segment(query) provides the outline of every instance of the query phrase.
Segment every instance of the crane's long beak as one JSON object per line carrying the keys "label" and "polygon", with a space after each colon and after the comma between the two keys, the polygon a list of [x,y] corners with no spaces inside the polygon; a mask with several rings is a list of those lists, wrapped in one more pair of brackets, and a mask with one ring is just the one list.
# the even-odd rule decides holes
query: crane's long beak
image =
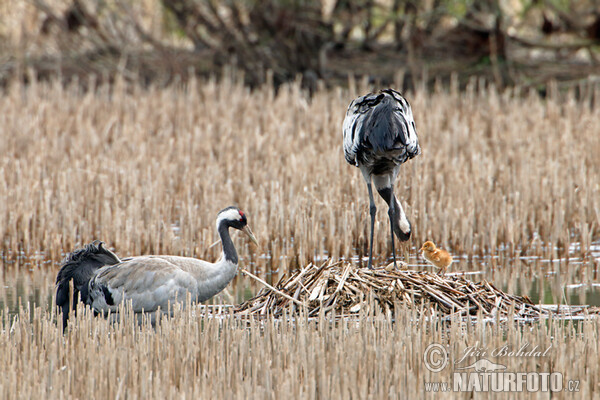
{"label": "crane's long beak", "polygon": [[247,234],[251,241],[257,246],[259,246],[259,245],[256,238],[251,230],[247,224],[242,230],[243,232]]}

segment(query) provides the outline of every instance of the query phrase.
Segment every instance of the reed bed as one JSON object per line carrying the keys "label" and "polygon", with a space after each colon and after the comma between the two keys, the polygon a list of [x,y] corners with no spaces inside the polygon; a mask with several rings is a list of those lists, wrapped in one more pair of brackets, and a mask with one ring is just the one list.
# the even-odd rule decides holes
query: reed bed
{"label": "reed bed", "polygon": [[[274,272],[273,279],[323,257],[337,258],[364,255],[367,246],[368,198],[360,172],[345,162],[341,148],[341,122],[350,99],[371,89],[366,83],[350,81],[349,89],[320,89],[310,99],[296,83],[281,88],[276,94],[269,85],[250,92],[234,74],[222,81],[191,81],[165,88],[130,85],[118,80],[113,86],[89,84],[94,90],[83,90],[81,85],[62,86],[59,82],[22,84],[14,82],[0,98],[0,231],[0,245],[5,259],[36,253],[57,263],[67,251],[98,238],[124,256],[151,253],[181,254],[216,259],[220,250],[208,246],[217,239],[213,220],[220,209],[235,203],[248,212],[249,222],[262,244],[258,251],[235,239],[246,266],[257,274]],[[552,259],[564,255],[570,246],[591,266],[590,243],[598,239],[600,205],[600,137],[597,133],[599,87],[589,86],[583,99],[576,101],[571,93],[553,93],[546,100],[514,89],[501,93],[475,80],[463,94],[452,88],[430,92],[420,89],[406,94],[414,109],[423,154],[403,166],[396,191],[413,224],[414,237],[400,252],[410,256],[426,238],[467,257],[480,254],[537,255]],[[389,254],[388,223],[383,201],[376,200],[380,211],[376,221],[374,252],[382,263]]]}
{"label": "reed bed", "polygon": [[[408,392],[415,398],[431,398],[432,394],[425,392],[425,382],[452,382],[453,364],[461,359],[467,347],[480,346],[490,349],[506,346],[514,350],[527,345],[550,349],[544,357],[489,357],[493,362],[506,365],[508,371],[562,372],[565,380],[580,380],[578,398],[596,398],[600,387],[598,366],[600,319],[566,322],[552,320],[523,329],[511,324],[504,328],[479,322],[474,324],[457,322],[448,326],[438,320],[417,319],[415,312],[408,309],[393,322],[387,315],[377,313],[360,321],[326,319],[323,313],[311,320],[304,313],[295,319],[274,319],[238,318],[227,312],[221,317],[212,317],[195,308],[177,310],[174,317],[159,320],[154,328],[147,324],[139,325],[127,319],[115,324],[81,311],[64,336],[55,322],[56,315],[38,307],[24,305],[15,318],[0,310],[0,361],[3,367],[0,376],[0,397],[6,398],[293,398],[405,398]],[[450,366],[437,373],[426,370],[423,361],[424,351],[431,342],[446,345],[451,356]],[[549,398],[548,393],[518,394],[531,398]],[[450,393],[453,397],[472,398],[472,392]],[[573,393],[553,393],[553,398],[572,398]],[[475,359],[468,358],[458,365],[466,365]],[[436,397],[449,395],[436,393]]]}
{"label": "reed bed", "polygon": [[[373,88],[364,81],[349,80],[348,88],[319,88],[310,98],[297,83],[282,86],[276,94],[271,84],[250,91],[233,72],[221,80],[191,81],[166,87],[128,84],[119,79],[110,86],[93,80],[65,86],[59,81],[11,82],[0,97],[0,304],[0,398],[376,398],[433,397],[424,391],[424,382],[450,382],[453,367],[435,374],[424,367],[423,354],[429,343],[445,344],[455,362],[468,346],[519,348],[527,344],[550,350],[545,357],[495,357],[510,371],[562,372],[565,379],[580,380],[578,397],[595,399],[600,391],[598,318],[591,318],[585,308],[573,309],[578,319],[550,319],[525,326],[486,323],[491,317],[517,317],[520,309],[549,316],[565,309],[553,310],[504,293],[487,283],[475,284],[458,277],[441,278],[425,272],[348,269],[348,260],[365,255],[368,235],[368,197],[359,170],[345,163],[341,148],[341,124],[348,102]],[[419,87],[405,94],[412,105],[423,154],[403,166],[396,191],[413,225],[413,239],[399,250],[405,260],[413,259],[421,242],[431,239],[457,255],[453,271],[470,268],[474,260],[490,260],[476,265],[494,271],[499,264],[512,269],[500,280],[514,288],[516,271],[524,278],[555,272],[556,293],[563,292],[563,276],[586,283],[597,280],[600,215],[600,140],[598,133],[600,86],[582,83],[577,101],[573,92],[560,93],[551,85],[546,100],[516,88],[502,92],[474,79],[462,93],[455,84],[431,92]],[[241,237],[234,237],[244,267],[311,310],[267,289],[239,308],[188,307],[150,326],[125,319],[113,324],[80,310],[64,336],[52,305],[53,279],[63,254],[95,239],[103,240],[121,256],[161,253],[216,259],[220,254],[213,222],[219,210],[234,203],[245,210],[262,247],[254,249]],[[378,200],[374,250],[377,264],[387,264],[389,227],[383,201]],[[29,18],[26,25],[7,24],[11,32],[25,32],[39,21]],[[25,33],[8,44],[16,49],[33,43]],[[5,1],[0,8],[27,14],[31,5],[14,7]],[[325,260],[343,260],[328,271],[314,267]],[[237,278],[232,287],[238,294],[250,280]],[[528,264],[522,256],[562,262]],[[222,293],[215,302],[236,303]],[[482,306],[472,310],[470,295]],[[548,393],[534,393],[533,397],[549,398]],[[362,288],[363,295],[354,292],[350,285]],[[472,312],[485,318],[466,319]],[[563,391],[552,397],[573,397]],[[336,318],[350,313],[357,318]],[[400,74],[395,87],[403,87]]]}
{"label": "reed bed", "polygon": [[[328,263],[318,266],[312,264],[300,269],[288,278],[283,277],[277,285],[266,287],[251,299],[235,307],[235,312],[241,315],[271,315],[278,317],[303,310],[310,317],[316,316],[320,313],[337,315],[343,317],[356,317],[362,308],[376,306],[381,313],[396,315],[397,305],[401,304],[419,310],[420,317],[426,316],[440,318],[454,317],[502,320],[531,322],[550,317],[552,307],[537,306],[526,296],[517,296],[505,293],[486,280],[476,283],[461,276],[446,275],[442,276],[430,272],[392,269],[394,268],[376,269],[357,268],[351,264],[338,262],[333,264]],[[599,313],[596,308],[562,306],[555,309],[556,313],[565,318]],[[373,311],[367,308],[368,315]]]}

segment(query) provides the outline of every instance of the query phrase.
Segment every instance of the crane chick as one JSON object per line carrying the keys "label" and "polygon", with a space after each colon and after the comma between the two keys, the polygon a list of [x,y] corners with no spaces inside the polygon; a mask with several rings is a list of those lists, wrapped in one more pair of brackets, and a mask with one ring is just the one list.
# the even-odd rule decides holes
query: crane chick
{"label": "crane chick", "polygon": [[426,241],[420,249],[423,253],[423,257],[430,263],[435,266],[439,268],[438,273],[443,276],[446,272],[447,268],[450,266],[453,261],[452,256],[445,250],[436,247],[436,245],[431,241]]}

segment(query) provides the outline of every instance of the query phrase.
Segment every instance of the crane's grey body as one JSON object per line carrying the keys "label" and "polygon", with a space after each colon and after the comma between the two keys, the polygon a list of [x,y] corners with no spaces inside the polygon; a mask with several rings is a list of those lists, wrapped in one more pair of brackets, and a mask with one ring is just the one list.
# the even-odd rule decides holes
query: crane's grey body
{"label": "crane's grey body", "polygon": [[103,246],[104,242],[96,241],[70,254],[66,259],[57,277],[57,304],[63,310],[63,328],[67,325],[69,309],[69,282],[73,281],[74,291],[72,305],[76,304],[78,298],[97,313],[117,313],[121,304],[125,303],[136,313],[152,313],[160,309],[166,313],[175,302],[185,303],[189,295],[193,303],[207,300],[222,291],[237,274],[238,257],[229,233],[230,227],[244,231],[255,244],[257,242],[248,226],[244,213],[235,207],[229,207],[220,212],[217,219],[217,227],[223,247],[223,254],[220,260],[214,263],[188,257],[164,255],[150,255],[133,257],[122,259]]}
{"label": "crane's grey body", "polygon": [[386,89],[374,94],[370,93],[352,101],[347,111],[343,124],[343,142],[344,154],[347,162],[359,168],[367,185],[370,201],[371,231],[368,268],[372,267],[373,232],[376,209],[373,197],[372,182],[380,196],[388,203],[392,237],[392,250],[395,264],[394,233],[402,241],[409,240],[411,233],[411,226],[402,207],[393,193],[393,187],[402,163],[420,154],[421,150],[419,144],[411,108],[409,104],[400,93],[391,89]]}
{"label": "crane's grey body", "polygon": [[389,176],[391,172],[398,171],[400,165],[421,153],[420,148],[410,105],[398,92],[388,89],[376,94],[368,94],[358,98],[351,103],[346,114],[343,125],[344,153],[347,162],[360,168],[365,169],[368,174],[374,176],[382,175]]}
{"label": "crane's grey body", "polygon": [[189,292],[192,303],[205,301],[222,291],[237,274],[237,264],[225,259],[215,263],[206,262],[195,258],[161,255],[150,255],[129,258],[117,264],[101,267],[89,282],[89,304],[95,311],[106,313],[110,310],[113,314],[118,311],[119,305],[125,301],[130,302],[133,312],[153,312],[159,309],[165,311],[177,301],[184,302]]}

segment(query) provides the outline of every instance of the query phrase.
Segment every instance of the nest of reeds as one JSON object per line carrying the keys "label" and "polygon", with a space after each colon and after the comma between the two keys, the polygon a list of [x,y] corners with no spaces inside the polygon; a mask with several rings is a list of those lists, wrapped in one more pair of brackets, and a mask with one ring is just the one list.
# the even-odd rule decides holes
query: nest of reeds
{"label": "nest of reeds", "polygon": [[571,316],[585,313],[585,307],[573,308],[547,307],[535,305],[527,296],[518,296],[505,293],[486,280],[477,283],[456,275],[441,276],[431,272],[406,270],[371,269],[361,268],[351,264],[338,262],[334,264],[324,264],[320,267],[312,264],[296,272],[288,278],[284,277],[273,287],[261,281],[266,286],[255,297],[235,307],[235,313],[249,315],[271,315],[278,317],[305,309],[309,317],[317,316],[321,312],[327,314],[332,312],[339,316],[357,316],[360,311],[371,313],[375,311],[372,307],[379,307],[381,312],[389,312],[395,310],[397,305],[407,305],[430,315],[467,317],[472,316],[481,316],[485,318],[531,320],[549,316],[557,312]]}

